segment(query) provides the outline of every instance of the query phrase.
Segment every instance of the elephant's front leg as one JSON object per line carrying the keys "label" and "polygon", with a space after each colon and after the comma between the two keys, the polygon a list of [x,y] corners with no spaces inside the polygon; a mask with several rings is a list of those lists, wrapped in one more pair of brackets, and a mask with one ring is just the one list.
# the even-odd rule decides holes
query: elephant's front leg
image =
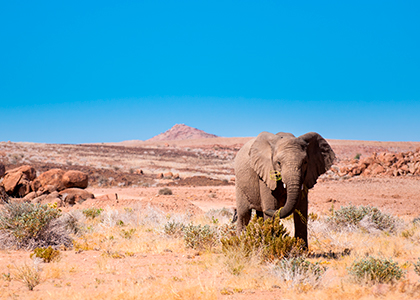
{"label": "elephant's front leg", "polygon": [[295,231],[295,237],[303,240],[305,244],[305,248],[309,247],[308,246],[308,191],[305,187],[302,191],[302,196],[293,214],[294,219]]}

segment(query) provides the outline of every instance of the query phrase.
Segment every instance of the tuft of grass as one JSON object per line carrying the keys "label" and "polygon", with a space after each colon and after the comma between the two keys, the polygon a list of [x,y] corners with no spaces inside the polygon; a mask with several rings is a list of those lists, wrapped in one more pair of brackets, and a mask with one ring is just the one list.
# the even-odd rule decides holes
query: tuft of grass
{"label": "tuft of grass", "polygon": [[25,263],[21,266],[15,266],[13,277],[17,280],[22,282],[27,286],[29,290],[33,290],[35,286],[39,285],[41,281],[41,272],[38,267],[37,265],[30,266]]}
{"label": "tuft of grass", "polygon": [[303,241],[290,236],[286,229],[280,221],[278,214],[274,219],[270,218],[264,221],[264,218],[259,218],[255,215],[240,236],[233,236],[221,239],[222,245],[222,250],[225,252],[234,250],[243,251],[249,255],[258,252],[262,252],[262,258],[267,261],[271,261],[285,257],[290,257],[299,255],[303,253]]}
{"label": "tuft of grass", "polygon": [[85,217],[87,218],[94,219],[99,216],[100,216],[103,211],[103,209],[102,208],[96,209],[98,208],[87,208],[89,209],[84,209],[82,212]]}
{"label": "tuft of grass", "polygon": [[283,258],[273,265],[272,270],[276,276],[281,278],[288,283],[289,286],[297,288],[300,290],[306,290],[310,287],[313,288],[319,285],[321,282],[322,277],[327,269],[327,267],[318,262],[314,263],[311,262],[302,257],[293,257],[289,258]]}
{"label": "tuft of grass", "polygon": [[385,259],[368,256],[368,257],[357,260],[354,261],[349,269],[349,273],[355,278],[357,282],[362,283],[368,284],[381,283],[394,283],[405,277],[405,272],[399,267],[398,263],[392,261],[392,259]]}
{"label": "tuft of grass", "polygon": [[122,229],[120,233],[121,236],[126,239],[131,239],[134,235],[136,233],[136,229],[134,228],[132,228],[128,230]]}
{"label": "tuft of grass", "polygon": [[197,225],[189,224],[183,230],[184,235],[183,236],[184,243],[187,248],[198,249],[210,249],[216,245],[217,241],[217,232],[212,228],[208,225],[201,226],[201,224]]}
{"label": "tuft of grass", "polygon": [[50,246],[46,248],[39,247],[41,248],[35,248],[33,253],[31,253],[30,257],[33,258],[34,256],[40,258],[46,263],[48,263],[54,261],[58,261],[60,258],[61,254],[59,250],[55,250]]}

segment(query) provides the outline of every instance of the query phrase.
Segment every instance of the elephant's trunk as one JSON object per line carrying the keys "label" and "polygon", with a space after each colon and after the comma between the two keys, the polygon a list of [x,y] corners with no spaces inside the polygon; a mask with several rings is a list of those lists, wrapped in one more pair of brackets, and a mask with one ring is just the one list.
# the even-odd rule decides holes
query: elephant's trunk
{"label": "elephant's trunk", "polygon": [[[301,193],[301,181],[300,177],[296,177],[291,180],[288,180],[288,185],[286,182],[287,198],[286,202],[284,206],[285,207],[280,208],[279,217],[281,218],[285,218],[292,214],[294,211],[300,199]],[[269,216],[273,216],[279,211],[273,210],[267,210],[263,212]]]}
{"label": "elephant's trunk", "polygon": [[287,186],[287,199],[285,205],[285,206],[280,209],[280,215],[279,213],[280,218],[285,218],[289,216],[295,209],[298,202],[300,198],[301,189],[300,187],[299,180],[298,183],[291,184]]}

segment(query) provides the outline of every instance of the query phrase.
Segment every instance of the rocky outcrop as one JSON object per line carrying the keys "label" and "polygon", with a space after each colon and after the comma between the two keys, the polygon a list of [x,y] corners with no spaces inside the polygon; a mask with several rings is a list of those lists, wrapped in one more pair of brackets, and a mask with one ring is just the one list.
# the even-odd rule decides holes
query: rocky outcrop
{"label": "rocky outcrop", "polygon": [[366,176],[366,177],[373,176],[388,176],[392,177],[403,176],[420,176],[420,149],[417,149],[416,152],[410,151],[411,152],[389,153],[385,152],[381,153],[374,153],[370,156],[359,160],[355,159],[353,160],[340,162],[339,164],[332,167],[326,176],[333,176],[341,178],[343,177]]}
{"label": "rocky outcrop", "polygon": [[0,195],[2,202],[7,202],[10,197],[19,198],[26,202],[39,203],[43,204],[56,202],[58,206],[73,205],[94,197],[94,195],[84,190],[88,185],[88,174],[78,171],[66,171],[59,169],[52,169],[43,173],[38,177],[36,177],[36,172],[33,167],[26,165],[5,172],[5,175],[0,185]]}

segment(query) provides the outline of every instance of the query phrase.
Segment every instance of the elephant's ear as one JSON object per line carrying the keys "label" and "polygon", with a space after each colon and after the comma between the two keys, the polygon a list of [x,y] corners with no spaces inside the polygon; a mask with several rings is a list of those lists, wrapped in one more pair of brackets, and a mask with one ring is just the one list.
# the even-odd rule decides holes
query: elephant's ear
{"label": "elephant's ear", "polygon": [[314,132],[310,132],[298,137],[303,140],[308,144],[307,148],[308,164],[307,171],[304,179],[304,183],[308,189],[312,188],[315,184],[318,177],[328,171],[332,165],[335,159],[335,154],[330,146],[326,140],[319,134]]}
{"label": "elephant's ear", "polygon": [[266,184],[271,190],[275,190],[277,186],[277,181],[275,180],[273,163],[272,162],[273,151],[272,150],[272,145],[279,137],[271,133],[267,132],[261,132],[257,137],[254,142],[251,146],[249,151],[250,161],[250,165],[259,176]]}

